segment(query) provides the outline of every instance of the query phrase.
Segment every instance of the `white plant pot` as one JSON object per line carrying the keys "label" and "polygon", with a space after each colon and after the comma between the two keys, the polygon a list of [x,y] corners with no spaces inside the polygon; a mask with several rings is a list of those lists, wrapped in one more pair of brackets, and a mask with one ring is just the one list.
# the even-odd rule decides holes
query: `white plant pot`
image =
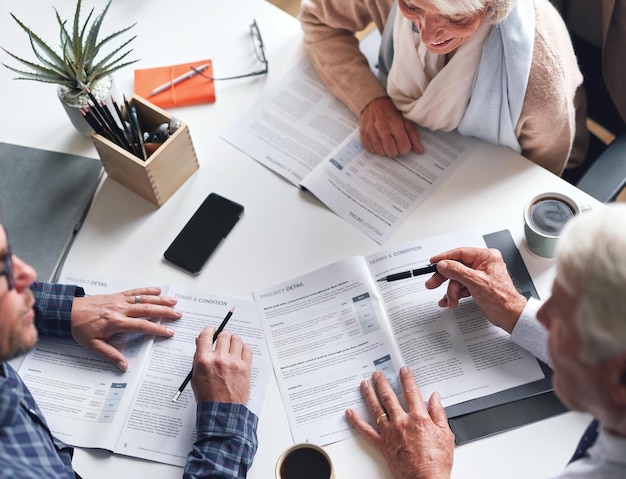
{"label": "white plant pot", "polygon": [[[70,97],[68,94],[69,90],[67,87],[59,85],[57,88],[57,92],[59,99],[65,110],[73,126],[80,132],[86,136],[90,136],[92,128],[82,115],[81,108],[89,107],[89,96],[85,93],[77,97]],[[111,98],[114,94],[114,84],[112,76],[107,76],[96,82],[91,92],[98,101],[103,100],[112,110]]]}

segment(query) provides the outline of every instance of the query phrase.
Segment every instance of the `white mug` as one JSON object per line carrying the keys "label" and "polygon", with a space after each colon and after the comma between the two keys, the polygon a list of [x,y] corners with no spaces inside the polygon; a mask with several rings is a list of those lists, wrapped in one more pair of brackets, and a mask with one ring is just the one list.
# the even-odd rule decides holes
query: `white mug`
{"label": "white mug", "polygon": [[548,192],[537,195],[528,202],[524,209],[524,229],[527,246],[532,253],[544,258],[553,258],[558,240],[566,223],[578,214],[591,208],[587,205],[579,206],[573,199],[561,193],[555,192]]}
{"label": "white mug", "polygon": [[276,464],[275,475],[276,479],[335,479],[334,469],[330,457],[322,447],[309,443],[298,443],[286,449],[279,457]]}

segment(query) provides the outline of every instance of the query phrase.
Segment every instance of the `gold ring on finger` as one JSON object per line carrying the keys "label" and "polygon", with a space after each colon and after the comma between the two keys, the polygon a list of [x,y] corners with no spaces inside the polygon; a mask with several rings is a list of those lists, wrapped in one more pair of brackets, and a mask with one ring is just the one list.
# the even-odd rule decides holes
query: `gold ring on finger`
{"label": "gold ring on finger", "polygon": [[380,421],[384,418],[388,418],[388,416],[386,412],[381,413],[376,419],[376,424],[379,425]]}

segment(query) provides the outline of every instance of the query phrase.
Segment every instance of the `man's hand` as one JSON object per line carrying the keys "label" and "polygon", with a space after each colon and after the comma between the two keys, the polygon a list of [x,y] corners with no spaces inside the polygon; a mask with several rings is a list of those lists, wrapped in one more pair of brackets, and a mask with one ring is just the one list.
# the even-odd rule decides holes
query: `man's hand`
{"label": "man's hand", "polygon": [[475,248],[465,247],[451,250],[432,257],[430,261],[437,264],[437,272],[425,282],[425,286],[429,289],[434,289],[449,280],[446,294],[439,302],[439,306],[454,309],[458,306],[459,299],[472,296],[487,319],[495,325],[511,333],[526,304],[527,300],[515,287],[499,250],[495,249]]}
{"label": "man's hand", "polygon": [[377,370],[372,376],[373,385],[366,381],[361,382],[361,391],[374,418],[378,421],[376,426],[370,424],[352,409],[345,410],[347,419],[361,434],[381,451],[395,479],[449,479],[453,463],[454,445],[454,436],[448,425],[445,411],[440,402],[439,393],[434,393],[426,406],[412,374],[406,366],[399,371],[408,411],[404,410],[397,397],[384,375]]}
{"label": "man's hand", "polygon": [[424,150],[419,140],[419,135],[414,124],[410,121],[406,120],[388,97],[380,97],[369,103],[362,111],[359,120],[361,141],[368,152],[391,157],[395,157],[408,154],[412,150],[420,155]]}
{"label": "man's hand", "polygon": [[197,349],[194,357],[193,372],[191,383],[197,403],[204,401],[232,403],[245,405],[250,395],[251,381],[251,368],[253,355],[250,346],[244,343],[241,337],[224,330],[218,335],[214,351],[212,347],[213,337],[216,330],[214,327],[206,327],[200,334],[196,340]]}
{"label": "man's hand", "polygon": [[[179,319],[182,313],[173,309],[177,301],[175,298],[160,296],[161,289],[157,287],[148,287],[129,290],[119,293],[74,298],[71,313],[71,328],[74,339],[85,348],[104,357],[123,371],[127,370],[128,364],[122,353],[108,342],[112,336],[118,333],[140,333],[166,337],[170,337],[175,333],[167,327],[142,318],[154,318]],[[140,302],[136,303],[137,297]]]}

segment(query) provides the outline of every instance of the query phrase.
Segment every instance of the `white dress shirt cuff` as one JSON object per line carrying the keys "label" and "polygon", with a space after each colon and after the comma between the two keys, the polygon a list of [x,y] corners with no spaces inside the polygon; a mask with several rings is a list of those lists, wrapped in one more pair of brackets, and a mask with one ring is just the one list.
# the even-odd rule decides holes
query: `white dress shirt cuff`
{"label": "white dress shirt cuff", "polygon": [[540,301],[530,297],[511,334],[511,339],[518,345],[527,350],[540,360],[550,365],[548,358],[547,346],[548,332],[546,328],[536,319],[537,312],[542,304]]}

